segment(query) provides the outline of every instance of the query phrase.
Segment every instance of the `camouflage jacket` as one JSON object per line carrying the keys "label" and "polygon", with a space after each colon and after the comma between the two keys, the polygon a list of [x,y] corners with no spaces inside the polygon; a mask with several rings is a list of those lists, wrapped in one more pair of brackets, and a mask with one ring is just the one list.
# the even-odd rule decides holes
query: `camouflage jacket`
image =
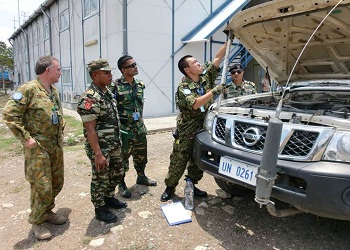
{"label": "camouflage jacket", "polygon": [[[19,87],[17,91],[6,104],[2,112],[4,121],[17,139],[24,143],[31,138],[33,138],[42,144],[56,142],[62,146],[63,139],[62,135],[65,123],[63,116],[63,112],[57,89],[51,84],[51,96],[45,89],[38,78]],[[53,115],[57,118],[55,122],[53,122]]]}
{"label": "camouflage jacket", "polygon": [[[108,88],[106,94],[98,87],[92,82],[88,89],[82,94],[78,103],[77,111],[80,116],[83,123],[91,121],[96,120],[96,129],[99,141],[99,145],[103,154],[105,155],[109,153],[113,149],[117,146],[121,146],[120,132],[120,128],[118,112],[116,107],[116,103],[112,92]],[[87,139],[85,144],[85,148],[90,151],[92,151],[92,149]],[[84,135],[86,139],[88,138],[86,131],[84,127]]]}
{"label": "camouflage jacket", "polygon": [[122,131],[131,134],[136,130],[138,134],[146,133],[147,131],[143,121],[144,94],[145,85],[141,80],[134,79],[132,86],[128,83],[124,77],[122,77],[114,81],[111,86],[111,90],[115,95],[117,101],[117,105],[121,124]]}
{"label": "camouflage jacket", "polygon": [[215,80],[219,73],[219,69],[210,63],[204,75],[199,78],[201,79],[197,82],[192,81],[189,77],[184,77],[178,87],[175,98],[176,100],[176,105],[180,112],[177,119],[177,128],[180,136],[188,136],[189,138],[193,138],[196,132],[201,129],[203,124],[204,118],[210,105],[212,104],[214,99],[212,99],[206,103],[203,107],[196,110],[192,109],[194,103],[197,98],[205,94],[211,90],[215,85]]}
{"label": "camouflage jacket", "polygon": [[225,90],[223,94],[223,96],[225,99],[229,98],[236,97],[244,95],[255,94],[256,92],[256,90],[255,83],[249,81],[243,80],[242,84],[240,86],[236,86],[231,80],[231,83],[230,84],[225,86]]}

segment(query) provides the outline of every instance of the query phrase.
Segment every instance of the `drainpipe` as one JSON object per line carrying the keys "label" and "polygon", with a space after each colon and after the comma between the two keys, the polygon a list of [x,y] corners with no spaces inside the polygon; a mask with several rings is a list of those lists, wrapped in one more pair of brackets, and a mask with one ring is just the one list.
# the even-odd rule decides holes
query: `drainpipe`
{"label": "drainpipe", "polygon": [[127,55],[128,53],[128,45],[127,22],[127,0],[123,0],[123,4],[122,8],[123,14],[123,21],[122,19],[123,25],[123,55]]}
{"label": "drainpipe", "polygon": [[49,32],[50,48],[50,55],[53,56],[52,47],[52,33],[51,22],[51,18],[44,10],[42,5],[40,5],[41,10],[43,14],[47,17],[49,21],[48,23],[49,25],[48,24],[49,28]]}
{"label": "drainpipe", "polygon": [[175,0],[172,0],[172,43],[172,54],[171,56],[172,60],[171,64],[172,62],[172,113],[175,113],[175,88],[174,83],[175,85],[174,76],[175,78],[175,73],[174,66],[175,68],[174,55],[175,57],[174,51],[175,47],[174,43],[174,39],[175,21],[175,11],[174,13],[175,5]]}
{"label": "drainpipe", "polygon": [[99,58],[103,57],[102,56],[102,41],[101,37],[102,39],[101,24],[101,1],[99,0],[98,8],[99,8],[98,14],[99,18]]}
{"label": "drainpipe", "polygon": [[25,33],[26,37],[27,50],[28,64],[28,72],[29,80],[31,80],[31,76],[30,65],[30,61],[29,46],[29,37],[27,32],[21,27],[22,32]]}

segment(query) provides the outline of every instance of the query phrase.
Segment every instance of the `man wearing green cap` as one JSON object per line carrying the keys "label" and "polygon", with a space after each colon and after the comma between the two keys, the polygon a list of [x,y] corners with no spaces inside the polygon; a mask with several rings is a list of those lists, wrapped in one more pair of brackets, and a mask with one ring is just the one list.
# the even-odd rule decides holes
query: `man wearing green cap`
{"label": "man wearing green cap", "polygon": [[112,93],[108,88],[112,80],[111,68],[107,61],[103,59],[98,59],[88,63],[89,73],[93,81],[87,90],[81,96],[78,104],[77,111],[80,115],[84,126],[84,135],[86,139],[85,146],[86,153],[92,164],[91,200],[95,208],[95,213],[96,219],[109,223],[117,221],[117,216],[108,210],[108,208],[123,208],[128,207],[126,203],[118,200],[114,196],[116,187],[123,177],[124,171],[122,163],[121,150],[120,126],[116,102]]}

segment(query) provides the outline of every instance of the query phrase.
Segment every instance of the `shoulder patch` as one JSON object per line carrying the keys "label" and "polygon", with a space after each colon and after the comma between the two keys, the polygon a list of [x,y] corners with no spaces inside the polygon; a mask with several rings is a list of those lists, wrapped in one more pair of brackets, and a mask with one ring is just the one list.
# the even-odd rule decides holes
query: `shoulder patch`
{"label": "shoulder patch", "polygon": [[88,97],[84,98],[84,106],[86,110],[90,110],[92,106],[96,101]]}
{"label": "shoulder patch", "polygon": [[12,97],[14,101],[15,100],[18,101],[22,99],[23,97],[22,93],[20,92],[15,92]]}
{"label": "shoulder patch", "polygon": [[183,93],[187,95],[191,94],[191,93],[190,89],[187,89],[187,88],[183,90]]}

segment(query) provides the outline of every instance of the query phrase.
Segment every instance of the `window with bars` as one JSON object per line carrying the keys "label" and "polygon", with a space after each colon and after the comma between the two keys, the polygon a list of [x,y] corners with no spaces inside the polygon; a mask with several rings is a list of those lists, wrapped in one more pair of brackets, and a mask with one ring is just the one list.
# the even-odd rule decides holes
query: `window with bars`
{"label": "window with bars", "polygon": [[83,8],[84,18],[88,17],[89,16],[98,12],[98,0],[84,0]]}
{"label": "window with bars", "polygon": [[39,31],[35,30],[33,32],[33,46],[37,45],[38,43],[38,32]]}
{"label": "window with bars", "polygon": [[69,68],[62,68],[61,71],[62,73],[61,77],[61,81],[62,85],[70,85],[72,84],[71,77],[71,69]]}
{"label": "window with bars", "polygon": [[69,25],[69,23],[68,10],[66,10],[60,14],[59,17],[59,23],[60,31],[64,31],[64,30],[68,29]]}
{"label": "window with bars", "polygon": [[49,38],[49,24],[47,23],[45,23],[43,29],[44,40],[48,40]]}

